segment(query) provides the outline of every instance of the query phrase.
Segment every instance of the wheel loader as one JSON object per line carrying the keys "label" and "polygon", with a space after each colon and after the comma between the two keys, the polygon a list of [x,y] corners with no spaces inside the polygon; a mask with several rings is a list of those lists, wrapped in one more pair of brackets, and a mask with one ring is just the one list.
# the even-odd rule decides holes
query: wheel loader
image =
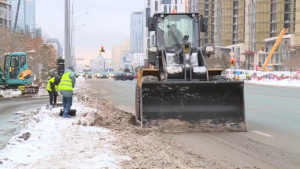
{"label": "wheel loader", "polygon": [[26,53],[20,52],[16,52],[14,53],[6,53],[4,56],[4,63],[3,70],[0,69],[0,87],[2,90],[9,89],[16,89],[20,90],[22,94],[33,94],[38,93],[38,87],[36,86],[32,86],[33,81],[32,72],[28,68],[27,56]]}
{"label": "wheel loader", "polygon": [[148,64],[153,68],[148,68],[138,69],[138,75],[136,87],[136,97],[135,102],[136,108],[136,112],[135,116],[138,123],[143,127],[158,127],[161,131],[170,132],[199,132],[203,131],[212,132],[237,131],[243,132],[247,131],[247,127],[245,119],[244,92],[244,82],[238,81],[227,81],[225,76],[221,75],[222,70],[208,70],[205,60],[215,54],[213,45],[200,46],[200,32],[207,32],[207,20],[197,13],[156,13],[154,16],[149,18],[148,28],[150,33],[154,31],[154,44],[148,50]]}

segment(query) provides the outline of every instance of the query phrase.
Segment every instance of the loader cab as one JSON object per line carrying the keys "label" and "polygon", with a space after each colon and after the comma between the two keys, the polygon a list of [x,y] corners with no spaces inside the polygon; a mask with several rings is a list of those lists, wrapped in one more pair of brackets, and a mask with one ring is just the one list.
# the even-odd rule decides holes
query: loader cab
{"label": "loader cab", "polygon": [[[150,31],[155,31],[150,33],[152,44],[152,48],[149,48],[148,56],[150,64],[155,65],[157,61],[157,54],[163,52],[165,60],[165,66],[160,66],[160,68],[165,67],[168,75],[168,79],[179,79],[186,80],[186,78],[192,79],[192,75],[196,80],[207,80],[207,72],[205,60],[204,56],[208,56],[214,54],[214,48],[212,45],[204,47],[200,45],[200,32],[207,32],[207,20],[201,16],[197,13],[158,13],[149,19],[148,27]],[[184,48],[184,53],[187,54],[182,54],[183,50],[181,49]],[[183,45],[189,44],[183,48]],[[188,72],[186,76],[185,74],[186,70]]]}
{"label": "loader cab", "polygon": [[26,53],[21,52],[17,52],[15,53],[9,53],[5,54],[4,65],[4,72],[3,77],[5,80],[5,84],[8,85],[14,85],[27,84],[31,84],[32,82],[31,72],[32,71],[28,70],[27,57]]}

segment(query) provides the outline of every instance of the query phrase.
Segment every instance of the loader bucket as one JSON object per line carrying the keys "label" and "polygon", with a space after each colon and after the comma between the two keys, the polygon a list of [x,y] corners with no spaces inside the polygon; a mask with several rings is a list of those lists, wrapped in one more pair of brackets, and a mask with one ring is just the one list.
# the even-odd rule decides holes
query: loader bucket
{"label": "loader bucket", "polygon": [[244,92],[244,82],[230,82],[226,81],[222,82],[214,82],[210,81],[204,82],[195,81],[185,82],[175,81],[167,82],[143,82],[141,88],[141,118],[143,126],[158,126],[162,131],[169,132],[182,132],[205,131],[223,132],[224,131],[247,131],[245,119]]}

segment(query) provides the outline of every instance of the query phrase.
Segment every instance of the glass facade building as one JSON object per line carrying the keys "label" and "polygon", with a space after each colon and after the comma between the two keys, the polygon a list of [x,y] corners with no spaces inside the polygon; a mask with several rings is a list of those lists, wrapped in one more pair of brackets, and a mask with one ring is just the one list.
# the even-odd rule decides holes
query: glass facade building
{"label": "glass facade building", "polygon": [[[16,30],[17,29],[19,31],[30,32],[34,32],[35,30],[35,0],[21,0],[18,17]],[[12,5],[13,17],[13,24],[12,28],[14,25],[14,23],[17,10],[18,2],[20,0],[7,0],[6,2]]]}

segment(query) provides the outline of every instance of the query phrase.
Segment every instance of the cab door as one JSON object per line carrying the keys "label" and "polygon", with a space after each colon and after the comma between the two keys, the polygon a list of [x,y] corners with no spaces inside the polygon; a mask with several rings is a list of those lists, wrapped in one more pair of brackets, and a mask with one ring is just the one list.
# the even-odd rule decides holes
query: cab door
{"label": "cab door", "polygon": [[7,73],[8,79],[18,79],[20,72],[20,59],[19,55],[10,55],[9,59],[9,63],[8,74]]}

